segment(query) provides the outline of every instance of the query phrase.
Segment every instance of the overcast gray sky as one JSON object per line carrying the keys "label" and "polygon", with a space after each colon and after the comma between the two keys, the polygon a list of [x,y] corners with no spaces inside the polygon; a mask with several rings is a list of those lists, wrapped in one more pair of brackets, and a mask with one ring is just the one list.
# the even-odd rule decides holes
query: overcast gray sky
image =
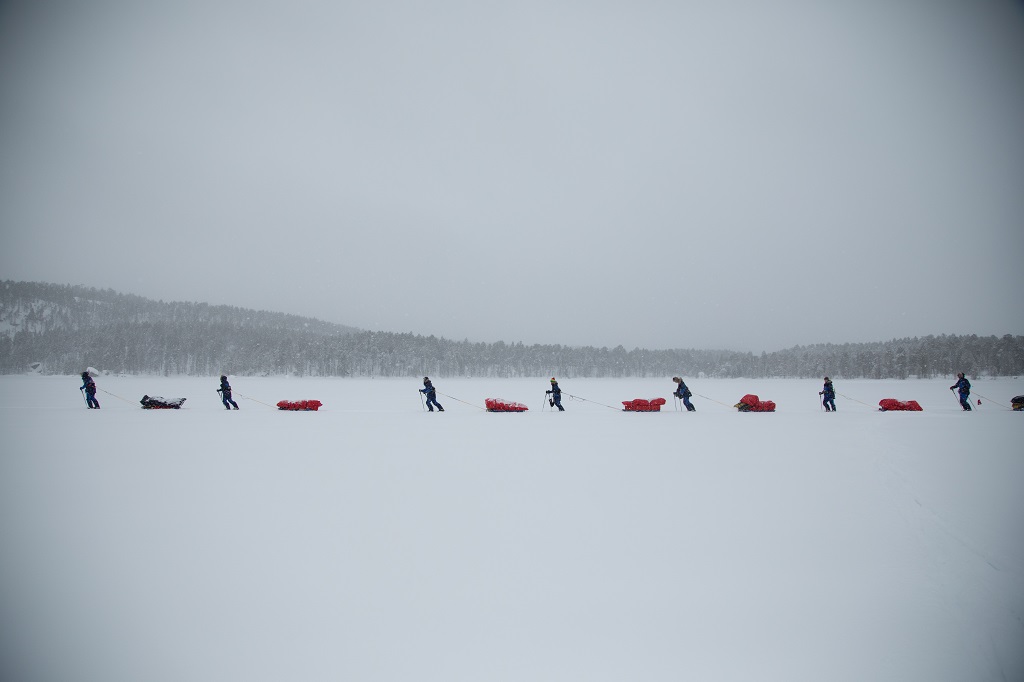
{"label": "overcast gray sky", "polygon": [[863,341],[942,333],[1024,334],[1020,289],[1024,238],[1024,4],[980,0],[742,1],[432,1],[176,0],[9,1],[0,4],[0,278],[89,285],[168,300],[195,300],[296,313],[370,329],[508,342],[773,350],[805,343]]}

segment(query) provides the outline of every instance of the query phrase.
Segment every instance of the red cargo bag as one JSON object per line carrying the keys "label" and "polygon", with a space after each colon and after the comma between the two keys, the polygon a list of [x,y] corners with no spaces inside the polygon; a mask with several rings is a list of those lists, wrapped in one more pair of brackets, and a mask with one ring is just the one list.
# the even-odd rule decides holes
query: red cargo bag
{"label": "red cargo bag", "polygon": [[283,400],[277,403],[277,407],[281,410],[296,411],[317,411],[322,404],[319,400],[299,400],[295,401]]}
{"label": "red cargo bag", "polygon": [[757,395],[751,394],[746,394],[734,407],[743,412],[774,412],[776,407],[774,401],[761,401]]}
{"label": "red cargo bag", "polygon": [[662,405],[666,404],[666,400],[662,398],[656,398],[650,400],[639,398],[628,401],[621,401],[624,406],[623,411],[632,412],[659,412]]}
{"label": "red cargo bag", "polygon": [[488,412],[523,412],[528,410],[528,406],[519,403],[499,398],[486,398],[485,405]]}
{"label": "red cargo bag", "polygon": [[901,401],[889,398],[891,399],[883,399],[879,401],[880,411],[924,411],[916,401]]}

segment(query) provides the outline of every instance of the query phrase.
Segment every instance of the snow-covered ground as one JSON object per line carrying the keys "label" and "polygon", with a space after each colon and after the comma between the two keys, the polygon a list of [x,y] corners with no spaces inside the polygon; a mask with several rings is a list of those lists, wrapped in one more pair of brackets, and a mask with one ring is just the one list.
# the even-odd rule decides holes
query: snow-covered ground
{"label": "snow-covered ground", "polygon": [[[85,410],[77,377],[0,376],[0,654],[6,679],[90,682],[277,681],[730,680],[971,681],[1024,679],[1024,414],[1009,411],[1010,397],[1024,393],[1024,380],[974,380],[984,405],[964,414],[944,381],[837,381],[839,413],[821,413],[815,380],[689,380],[697,413],[675,412],[669,379],[561,380],[562,389],[589,401],[565,400],[565,414],[541,410],[547,380],[435,379],[445,414],[424,413],[415,381],[231,377],[241,411],[224,411],[214,378],[100,376],[102,410]],[[778,403],[775,414],[740,414],[731,407],[747,392]],[[143,394],[189,398],[181,411],[143,411],[137,404]],[[661,414],[620,413],[621,400],[662,397],[670,400]],[[526,414],[490,414],[481,409],[487,396],[526,403]],[[289,413],[269,407],[280,399],[322,400],[320,412]],[[877,412],[879,398],[920,401],[923,413]]]}

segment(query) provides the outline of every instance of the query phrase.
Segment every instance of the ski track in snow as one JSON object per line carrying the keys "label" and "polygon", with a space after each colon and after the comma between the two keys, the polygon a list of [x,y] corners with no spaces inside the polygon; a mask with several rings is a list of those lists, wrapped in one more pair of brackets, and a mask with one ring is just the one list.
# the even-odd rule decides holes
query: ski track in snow
{"label": "ski track in snow", "polygon": [[[241,411],[224,411],[213,378],[100,376],[101,411],[85,410],[76,377],[0,376],[0,547],[0,658],[23,679],[149,680],[569,680],[1007,680],[1024,678],[1024,586],[1023,415],[990,404],[965,415],[947,389],[951,380],[837,382],[839,413],[822,414],[814,380],[688,380],[698,412],[675,412],[669,379],[561,379],[566,413],[543,407],[547,379],[434,379],[445,414],[424,413],[416,380],[231,377]],[[975,389],[994,398],[1024,394],[1024,380],[976,380]],[[747,392],[779,404],[775,414],[740,414],[729,407]],[[188,398],[183,410],[145,411],[137,403],[143,394]],[[879,413],[871,406],[886,397],[919,400],[924,413]],[[669,398],[663,413],[625,413],[613,408],[635,398]],[[481,409],[488,396],[527,404],[527,413],[491,414]],[[283,412],[271,407],[279,400],[320,399],[320,412]]]}

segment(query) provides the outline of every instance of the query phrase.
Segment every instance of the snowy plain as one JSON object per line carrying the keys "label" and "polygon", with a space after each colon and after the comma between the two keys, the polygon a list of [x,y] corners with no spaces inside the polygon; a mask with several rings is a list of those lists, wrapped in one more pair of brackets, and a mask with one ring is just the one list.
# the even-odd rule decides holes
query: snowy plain
{"label": "snowy plain", "polygon": [[[804,380],[689,380],[697,413],[674,411],[669,379],[564,379],[566,413],[543,410],[546,379],[434,379],[445,414],[424,413],[416,380],[231,377],[240,411],[222,409],[215,378],[99,376],[101,410],[85,410],[77,377],[0,376],[0,655],[6,680],[92,682],[270,681],[737,680],[1024,680],[1024,414],[1009,411],[1010,397],[1024,393],[1024,379],[974,380],[983,405],[963,414],[946,380],[836,381],[839,413],[822,413],[817,382]],[[731,408],[747,392],[778,403],[776,414],[742,414]],[[137,402],[145,394],[188,399],[183,410],[145,411]],[[667,397],[662,413],[621,413],[621,400]],[[488,396],[526,403],[526,414],[494,414],[482,410]],[[322,400],[320,412],[282,412],[271,407],[280,399]],[[922,413],[877,412],[878,399],[918,400]]]}

